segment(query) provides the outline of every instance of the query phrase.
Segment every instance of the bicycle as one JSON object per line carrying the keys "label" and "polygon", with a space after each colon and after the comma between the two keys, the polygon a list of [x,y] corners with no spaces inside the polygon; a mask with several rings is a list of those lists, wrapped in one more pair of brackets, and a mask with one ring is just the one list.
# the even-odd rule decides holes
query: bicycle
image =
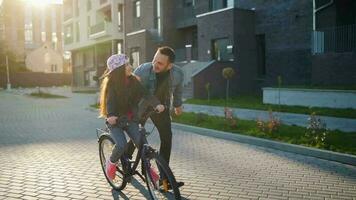
{"label": "bicycle", "polygon": [[[136,147],[137,152],[135,156],[130,157],[126,151],[116,164],[117,171],[114,179],[110,180],[107,175],[105,170],[106,166],[106,161],[110,156],[115,145],[114,141],[110,135],[108,127],[104,129],[97,128],[96,130],[99,146],[99,155],[102,168],[106,179],[113,189],[119,191],[123,190],[134,175],[137,175],[146,183],[151,199],[181,199],[181,195],[174,176],[170,168],[164,159],[159,155],[155,149],[148,144],[145,139],[153,130],[150,132],[146,131],[144,125],[149,116],[155,112],[152,106],[143,114],[138,116],[143,116],[140,121],[141,141],[139,147]],[[141,160],[141,174],[136,170],[140,162]],[[168,193],[168,189],[173,192]]]}

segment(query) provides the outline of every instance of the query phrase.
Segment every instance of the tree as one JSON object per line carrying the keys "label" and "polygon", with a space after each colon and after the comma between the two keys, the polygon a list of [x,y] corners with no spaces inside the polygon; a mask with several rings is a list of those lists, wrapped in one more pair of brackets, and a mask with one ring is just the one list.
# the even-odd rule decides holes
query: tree
{"label": "tree", "polygon": [[25,64],[22,62],[17,62],[16,60],[16,56],[13,52],[9,51],[4,40],[0,40],[0,72],[6,73],[6,56],[8,57],[9,67],[11,68],[10,72],[28,71],[28,69],[26,69]]}
{"label": "tree", "polygon": [[229,67],[225,68],[224,68],[222,72],[223,77],[225,78],[227,82],[226,87],[226,101],[225,103],[226,105],[229,98],[229,82],[235,74],[235,70],[233,68]]}

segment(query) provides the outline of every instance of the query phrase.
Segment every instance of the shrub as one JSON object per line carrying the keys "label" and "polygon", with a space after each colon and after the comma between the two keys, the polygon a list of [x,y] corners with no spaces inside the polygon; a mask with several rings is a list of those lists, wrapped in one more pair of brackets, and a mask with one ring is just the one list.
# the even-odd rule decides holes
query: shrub
{"label": "shrub", "polygon": [[328,133],[328,131],[326,127],[326,123],[321,120],[320,117],[317,116],[315,112],[313,112],[308,119],[309,123],[305,135],[310,145],[314,146],[318,146],[322,147],[326,146],[326,140]]}
{"label": "shrub", "polygon": [[260,119],[257,119],[256,124],[258,129],[263,132],[266,133],[272,134],[279,131],[279,128],[281,124],[280,119],[273,114],[272,110],[270,110],[269,113],[269,118],[266,122]]}

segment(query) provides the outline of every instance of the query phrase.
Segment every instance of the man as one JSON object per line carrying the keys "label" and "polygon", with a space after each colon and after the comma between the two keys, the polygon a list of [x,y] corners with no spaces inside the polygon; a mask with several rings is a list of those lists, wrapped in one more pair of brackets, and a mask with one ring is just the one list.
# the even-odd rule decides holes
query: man
{"label": "man", "polygon": [[[172,138],[171,121],[170,112],[171,102],[173,105],[175,114],[179,116],[182,112],[182,97],[183,81],[184,75],[182,70],[178,66],[174,65],[175,55],[174,50],[166,46],[158,48],[152,62],[140,65],[134,72],[135,75],[139,77],[143,85],[149,92],[157,97],[161,104],[165,105],[165,111],[151,115],[151,119],[159,132],[161,143],[159,152],[169,165],[172,143]],[[179,187],[185,184],[182,182],[178,182]]]}

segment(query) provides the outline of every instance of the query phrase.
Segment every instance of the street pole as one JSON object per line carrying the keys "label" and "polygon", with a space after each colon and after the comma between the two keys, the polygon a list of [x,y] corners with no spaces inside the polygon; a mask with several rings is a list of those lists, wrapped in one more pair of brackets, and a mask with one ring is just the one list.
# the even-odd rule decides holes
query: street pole
{"label": "street pole", "polygon": [[11,90],[11,86],[9,72],[9,68],[8,57],[6,54],[6,62],[7,76],[7,90]]}

